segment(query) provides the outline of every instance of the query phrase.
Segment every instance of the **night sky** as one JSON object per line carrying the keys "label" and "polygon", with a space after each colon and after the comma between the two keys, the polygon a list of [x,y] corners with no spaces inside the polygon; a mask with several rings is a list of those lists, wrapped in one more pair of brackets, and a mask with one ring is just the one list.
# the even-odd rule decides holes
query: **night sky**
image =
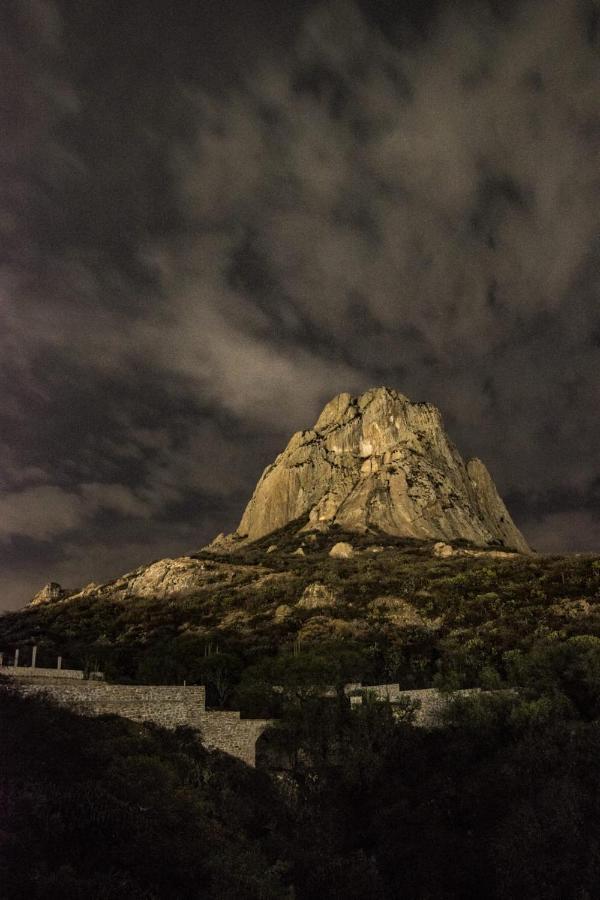
{"label": "night sky", "polygon": [[483,457],[527,540],[540,551],[600,550],[600,4],[595,0],[462,2],[221,0],[1,0],[0,28],[0,609],[21,606],[50,578],[70,587],[101,581],[159,557],[192,551],[236,524],[258,476],[296,429],[311,427],[323,403],[339,391],[358,392],[381,383],[440,406],[449,434],[463,454]]}

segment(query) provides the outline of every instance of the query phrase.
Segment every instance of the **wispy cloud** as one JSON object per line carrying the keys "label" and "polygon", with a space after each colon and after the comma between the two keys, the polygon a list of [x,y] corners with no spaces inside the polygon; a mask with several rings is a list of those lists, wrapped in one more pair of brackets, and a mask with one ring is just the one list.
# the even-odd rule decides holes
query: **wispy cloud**
{"label": "wispy cloud", "polygon": [[148,501],[136,496],[132,490],[121,484],[83,483],[76,492],[53,485],[31,486],[16,492],[6,492],[0,495],[0,541],[18,536],[47,541],[81,527],[99,511],[110,511],[124,517],[143,518],[151,515],[152,507]]}

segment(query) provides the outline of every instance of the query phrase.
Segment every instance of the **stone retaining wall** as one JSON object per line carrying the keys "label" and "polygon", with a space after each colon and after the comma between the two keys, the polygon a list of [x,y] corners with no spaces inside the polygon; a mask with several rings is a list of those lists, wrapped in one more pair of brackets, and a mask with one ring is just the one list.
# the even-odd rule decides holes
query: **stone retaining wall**
{"label": "stone retaining wall", "polygon": [[421,727],[432,727],[439,723],[442,714],[445,708],[454,697],[465,697],[479,692],[478,689],[467,689],[455,691],[450,694],[444,694],[434,688],[416,689],[411,690],[401,689],[400,684],[381,684],[379,685],[365,686],[347,685],[356,696],[350,698],[361,702],[363,697],[370,694],[381,700],[387,700],[392,703],[397,703],[403,700],[409,700],[418,704],[415,714],[414,725]]}
{"label": "stone retaining wall", "polygon": [[228,711],[208,711],[200,716],[200,726],[205,746],[210,748],[225,749],[228,753],[241,759],[249,765],[254,767],[256,759],[256,743],[259,737],[271,723],[267,720],[240,719],[240,712]]}
{"label": "stone retaining wall", "polygon": [[26,695],[47,694],[56,701],[83,715],[97,715],[114,714],[139,722],[152,722],[167,728],[185,726],[197,729],[200,733],[203,744],[209,748],[221,750],[253,766],[255,762],[255,747],[258,736],[271,724],[266,720],[242,720],[239,712],[205,710],[205,688],[201,686],[165,686],[108,684],[98,681],[62,677],[52,678],[28,668],[23,676],[15,667],[0,670],[0,674],[6,674],[17,683],[19,691]]}
{"label": "stone retaining wall", "polygon": [[8,677],[33,677],[40,678],[81,680],[85,679],[83,670],[51,668],[42,668],[27,666],[0,666],[0,675],[4,675]]}
{"label": "stone retaining wall", "polygon": [[[55,700],[85,715],[115,714],[139,722],[152,722],[167,728],[186,726],[199,730],[204,745],[212,749],[219,749],[242,760],[249,765],[255,766],[256,744],[259,737],[271,723],[267,720],[242,720],[239,712],[206,710],[204,686],[168,686],[108,684],[102,681],[86,680],[79,670],[35,669],[28,667],[1,667],[0,673],[16,681],[22,694],[47,693]],[[442,713],[450,698],[433,688],[409,690],[401,689],[399,684],[382,684],[369,686],[348,683],[344,688],[352,703],[361,703],[364,697],[370,695],[396,704],[406,699],[419,703],[415,715],[415,725],[422,727],[434,727],[439,721]],[[474,690],[456,691],[452,696],[469,696]],[[332,695],[334,691],[325,691],[325,695]]]}

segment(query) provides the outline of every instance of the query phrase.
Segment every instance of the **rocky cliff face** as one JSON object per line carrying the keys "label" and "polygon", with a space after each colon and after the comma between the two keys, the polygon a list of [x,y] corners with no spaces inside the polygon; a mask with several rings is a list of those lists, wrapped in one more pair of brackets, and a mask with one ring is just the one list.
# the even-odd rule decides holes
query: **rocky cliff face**
{"label": "rocky cliff face", "polygon": [[349,531],[379,530],[389,534],[426,539],[452,540],[465,539],[481,545],[497,542],[521,552],[530,552],[526,542],[514,524],[484,464],[476,458],[465,463],[446,436],[438,409],[428,403],[413,403],[396,391],[378,387],[355,398],[344,392],[328,403],[311,430],[295,433],[283,453],[264,472],[238,526],[236,537],[255,540],[308,513],[310,528],[322,528],[335,524]]}
{"label": "rocky cliff face", "polygon": [[61,585],[55,582],[50,582],[43,587],[33,598],[30,602],[32,606],[55,602],[65,598],[70,592],[62,588]]}

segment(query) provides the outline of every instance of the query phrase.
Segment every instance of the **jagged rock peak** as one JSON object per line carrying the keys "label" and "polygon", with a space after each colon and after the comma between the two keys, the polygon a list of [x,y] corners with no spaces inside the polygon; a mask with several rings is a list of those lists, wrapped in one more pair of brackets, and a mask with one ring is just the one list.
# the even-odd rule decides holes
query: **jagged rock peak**
{"label": "jagged rock peak", "polygon": [[68,596],[70,592],[62,588],[61,585],[55,582],[49,582],[38,592],[35,595],[30,602],[32,606],[55,602],[63,599]]}
{"label": "jagged rock peak", "polygon": [[294,434],[284,452],[264,471],[233,538],[255,540],[308,513],[310,528],[326,528],[334,523],[349,531],[379,530],[388,534],[443,541],[465,539],[480,545],[498,543],[522,552],[530,552],[526,542],[514,524],[484,464],[476,458],[465,462],[446,436],[438,409],[429,403],[414,403],[397,391],[382,387],[369,390],[356,398],[345,392],[336,396],[326,405],[312,429]]}

